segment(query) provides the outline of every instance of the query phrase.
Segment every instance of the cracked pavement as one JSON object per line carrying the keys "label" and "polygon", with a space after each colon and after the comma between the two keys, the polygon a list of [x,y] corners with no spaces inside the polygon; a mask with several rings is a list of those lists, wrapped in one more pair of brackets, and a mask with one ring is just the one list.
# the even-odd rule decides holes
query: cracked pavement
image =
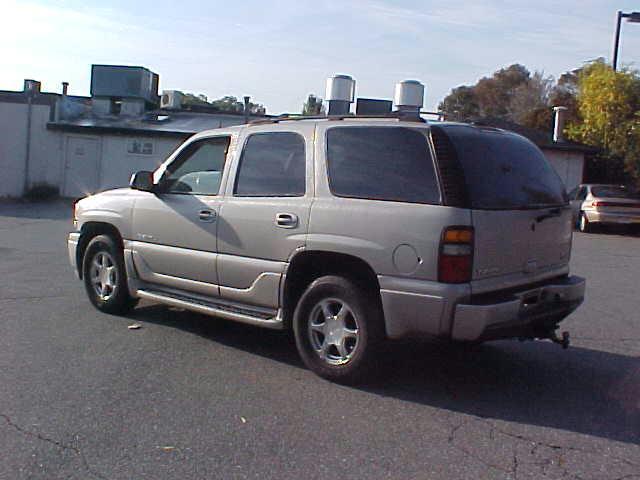
{"label": "cracked pavement", "polygon": [[[69,204],[0,204],[0,479],[209,479],[213,478],[472,479],[640,479],[640,315],[638,311],[638,273],[640,269],[640,238],[613,234],[574,235],[573,272],[588,277],[587,302],[562,325],[572,333],[572,346],[567,352],[548,342],[495,342],[471,349],[431,343],[389,345],[378,383],[358,389],[326,383],[303,368],[290,337],[143,302],[129,318],[103,315],[92,308],[68,265],[65,240],[69,227]],[[134,321],[141,324],[141,330],[126,329]]]}

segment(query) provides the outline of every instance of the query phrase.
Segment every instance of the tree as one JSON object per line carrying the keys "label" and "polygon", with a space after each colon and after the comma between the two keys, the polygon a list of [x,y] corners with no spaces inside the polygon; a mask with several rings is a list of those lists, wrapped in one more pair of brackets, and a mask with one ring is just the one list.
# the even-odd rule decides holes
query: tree
{"label": "tree", "polygon": [[520,124],[533,127],[537,123],[537,119],[544,115],[541,113],[546,110],[550,110],[550,98],[554,81],[552,76],[545,76],[543,72],[535,72],[529,79],[521,83],[513,90],[508,108],[508,115],[510,119]]}
{"label": "tree", "polygon": [[567,131],[569,138],[600,148],[603,156],[613,161],[617,158],[624,161],[625,169],[634,181],[640,185],[640,77],[637,72],[625,69],[616,72],[608,65],[598,60],[584,67],[578,76],[577,105],[579,120],[569,124]]}
{"label": "tree", "polygon": [[510,112],[509,106],[517,88],[529,81],[530,77],[530,72],[523,66],[519,64],[513,64],[494,73],[493,77],[486,77],[481,79],[475,87],[475,91],[476,99],[480,108],[481,115],[487,117],[508,117]]}
{"label": "tree", "polygon": [[474,87],[466,86],[461,86],[453,89],[449,95],[439,104],[439,111],[444,113],[447,120],[460,121],[468,121],[478,118],[480,110],[475,97]]}
{"label": "tree", "polygon": [[470,121],[483,117],[498,117],[509,118],[510,104],[518,88],[530,80],[530,72],[523,66],[519,64],[514,64],[508,67],[498,70],[490,77],[485,77],[479,80],[475,86],[461,86],[454,89],[441,103],[439,107],[446,117],[460,121]]}
{"label": "tree", "polygon": [[[208,98],[202,94],[197,95],[185,92],[182,104],[186,106],[193,105],[210,106],[222,112],[229,112],[240,113],[244,111],[244,103],[234,96],[225,96],[216,100],[208,101]],[[266,108],[261,104],[249,102],[249,109],[252,114],[262,114],[266,113]]]}
{"label": "tree", "polygon": [[322,98],[317,97],[315,94],[309,94],[307,99],[303,106],[302,111],[302,115],[311,116],[315,116],[323,114],[325,112]]}

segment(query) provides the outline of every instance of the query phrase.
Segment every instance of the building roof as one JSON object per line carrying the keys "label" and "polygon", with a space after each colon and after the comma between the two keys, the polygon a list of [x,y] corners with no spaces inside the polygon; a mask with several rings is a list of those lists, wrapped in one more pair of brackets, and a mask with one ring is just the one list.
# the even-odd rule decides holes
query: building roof
{"label": "building roof", "polygon": [[531,128],[506,120],[499,118],[492,117],[478,120],[473,123],[476,125],[493,127],[514,132],[527,138],[537,145],[540,149],[582,152],[583,153],[595,153],[598,149],[581,143],[566,140],[559,142],[554,142],[551,130],[547,132],[540,130]]}
{"label": "building roof", "polygon": [[[205,113],[186,111],[155,110],[147,113],[141,117],[114,116],[100,117],[94,116],[82,117],[71,120],[61,120],[48,123],[47,128],[54,130],[72,131],[78,133],[103,133],[176,137],[185,138],[199,132],[243,123],[243,114],[232,112]],[[250,115],[251,121],[265,116]]]}

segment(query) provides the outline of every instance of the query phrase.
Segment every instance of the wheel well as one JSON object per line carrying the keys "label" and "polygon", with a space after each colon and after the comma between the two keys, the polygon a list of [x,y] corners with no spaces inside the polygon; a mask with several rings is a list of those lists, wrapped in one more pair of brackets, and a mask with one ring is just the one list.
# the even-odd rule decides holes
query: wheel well
{"label": "wheel well", "polygon": [[108,235],[115,239],[119,246],[123,246],[122,238],[117,228],[110,224],[102,222],[88,222],[82,225],[80,237],[76,251],[76,264],[80,278],[82,278],[83,272],[83,265],[82,265],[86,249],[91,239],[99,235]]}
{"label": "wheel well", "polygon": [[327,275],[339,275],[348,278],[371,293],[373,298],[377,298],[381,309],[380,288],[376,274],[369,264],[360,258],[350,255],[331,252],[313,251],[303,251],[295,256],[291,261],[287,270],[285,280],[283,292],[283,319],[287,328],[292,325],[293,315],[298,301],[310,283],[317,278]]}

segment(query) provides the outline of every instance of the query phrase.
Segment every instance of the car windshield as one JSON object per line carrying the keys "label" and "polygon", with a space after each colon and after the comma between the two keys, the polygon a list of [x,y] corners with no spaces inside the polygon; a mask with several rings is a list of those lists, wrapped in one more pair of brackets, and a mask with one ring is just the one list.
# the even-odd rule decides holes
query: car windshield
{"label": "car windshield", "polygon": [[534,144],[522,137],[502,131],[460,126],[449,126],[446,130],[447,135],[452,139],[464,176],[472,208],[504,210],[511,209],[529,209],[563,205],[567,203],[568,199],[563,183],[542,152]]}
{"label": "car windshield", "polygon": [[592,187],[592,195],[596,197],[622,198],[635,199],[640,199],[640,195],[636,192],[630,191],[626,187],[620,186],[600,186],[596,187]]}

